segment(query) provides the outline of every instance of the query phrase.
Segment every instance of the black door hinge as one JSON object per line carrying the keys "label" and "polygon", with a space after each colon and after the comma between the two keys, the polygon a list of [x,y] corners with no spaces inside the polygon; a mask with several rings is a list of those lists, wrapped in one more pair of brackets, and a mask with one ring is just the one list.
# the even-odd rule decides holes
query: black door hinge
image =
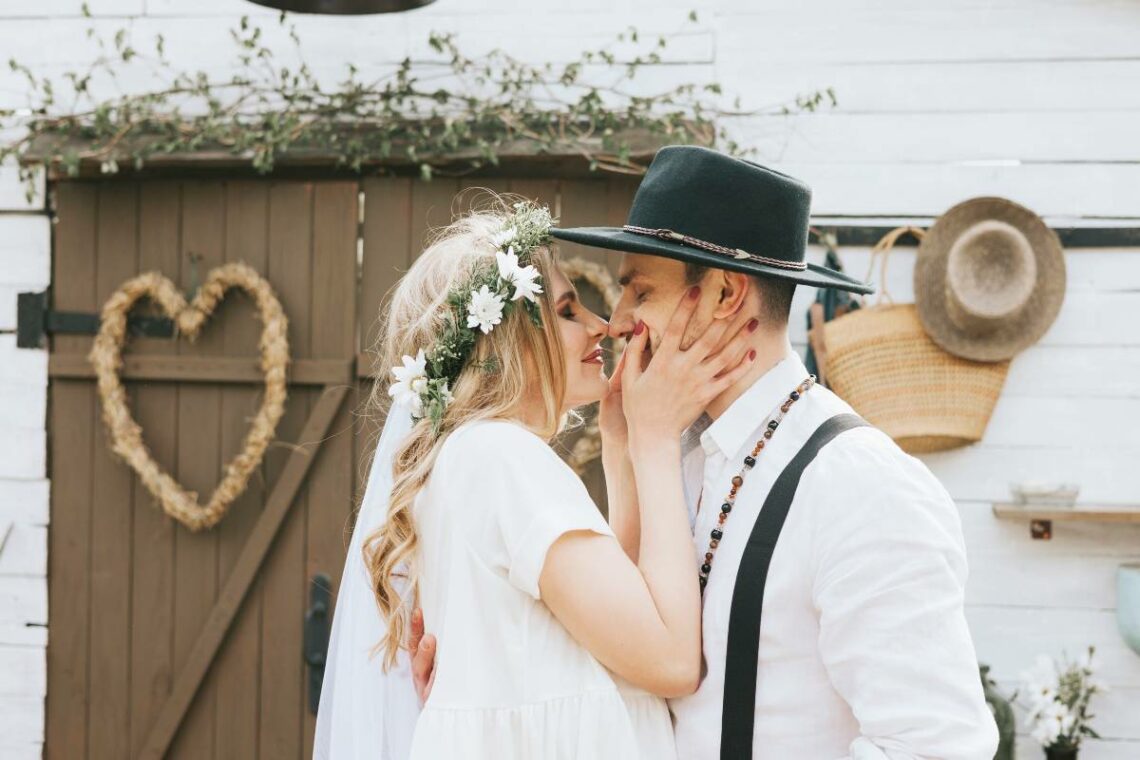
{"label": "black door hinge", "polygon": [[[48,334],[67,334],[94,335],[99,331],[100,315],[96,313],[51,310],[51,292],[49,288],[39,292],[17,293],[17,347],[39,349],[46,348]],[[128,318],[128,333],[132,336],[163,337],[174,337],[174,322],[167,318],[131,314]]]}
{"label": "black door hinge", "polygon": [[317,714],[323,681],[330,634],[331,600],[331,580],[326,574],[318,573],[312,578],[310,590],[310,605],[304,616],[303,647],[303,658],[309,669],[309,680],[308,698],[310,712]]}

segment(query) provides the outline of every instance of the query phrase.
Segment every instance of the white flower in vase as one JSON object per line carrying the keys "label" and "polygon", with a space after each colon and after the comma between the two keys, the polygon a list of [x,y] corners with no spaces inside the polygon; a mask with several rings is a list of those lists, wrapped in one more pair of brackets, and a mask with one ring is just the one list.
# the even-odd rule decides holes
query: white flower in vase
{"label": "white flower in vase", "polygon": [[1044,747],[1052,750],[1075,751],[1080,745],[1083,738],[1099,736],[1089,724],[1092,718],[1088,707],[1091,697],[1104,689],[1097,679],[1093,678],[1093,651],[1090,647],[1088,655],[1075,661],[1066,660],[1060,666],[1047,656],[1040,656],[1033,667],[1022,674],[1024,684],[1020,692],[1028,698],[1026,726],[1030,728],[1032,737]]}

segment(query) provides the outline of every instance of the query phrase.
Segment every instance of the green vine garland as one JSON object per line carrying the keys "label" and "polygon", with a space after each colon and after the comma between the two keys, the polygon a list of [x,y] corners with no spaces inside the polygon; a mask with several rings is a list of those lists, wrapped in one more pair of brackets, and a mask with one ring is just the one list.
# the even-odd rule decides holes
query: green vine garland
{"label": "green vine garland", "polygon": [[[238,48],[230,79],[215,82],[204,72],[177,72],[166,56],[163,36],[156,35],[151,55],[135,47],[126,28],[107,40],[88,30],[102,52],[86,71],[65,71],[61,82],[39,77],[27,66],[9,59],[9,68],[26,79],[30,89],[28,108],[0,110],[0,132],[22,126],[23,136],[0,146],[0,162],[16,156],[31,200],[37,164],[77,176],[82,162],[97,161],[103,173],[114,174],[123,163],[140,169],[156,155],[180,156],[222,151],[267,174],[283,159],[314,156],[357,172],[401,164],[415,166],[425,179],[435,174],[462,175],[499,162],[500,157],[512,152],[583,156],[590,169],[639,174],[645,170],[636,160],[638,143],[703,143],[736,155],[750,155],[727,136],[717,117],[810,110],[837,103],[831,88],[796,97],[794,102],[759,111],[740,112],[738,97],[731,109],[719,105],[725,97],[718,83],[684,83],[652,96],[634,95],[625,88],[643,66],[659,63],[668,40],[660,36],[630,61],[620,63],[608,44],[567,64],[527,65],[498,48],[476,59],[462,54],[452,34],[429,34],[429,43],[438,59],[418,61],[407,58],[377,80],[363,83],[355,66],[346,63],[346,77],[332,89],[319,83],[299,54],[302,40],[285,12],[277,18],[297,48],[299,66],[278,65],[260,27],[243,17],[231,35]],[[119,66],[147,65],[167,86],[157,90],[98,100],[91,89],[94,78],[104,74],[116,80]],[[616,36],[616,43],[644,44],[633,28]]]}

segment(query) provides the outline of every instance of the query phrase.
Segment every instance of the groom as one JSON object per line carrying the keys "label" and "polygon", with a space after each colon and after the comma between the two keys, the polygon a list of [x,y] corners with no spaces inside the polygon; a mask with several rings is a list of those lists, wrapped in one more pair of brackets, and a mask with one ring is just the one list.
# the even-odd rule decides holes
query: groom
{"label": "groom", "polygon": [[[997,745],[996,725],[984,700],[974,650],[963,612],[966,560],[959,518],[951,498],[921,461],[904,453],[890,438],[855,415],[846,403],[820,385],[788,398],[809,374],[789,344],[787,322],[796,283],[866,293],[871,288],[845,275],[804,262],[811,190],[797,180],[765,167],[699,147],[673,146],[660,149],[638,190],[625,227],[554,229],[557,238],[627,253],[620,267],[621,299],[610,320],[611,336],[624,338],[643,322],[655,347],[684,292],[699,283],[702,300],[689,326],[697,336],[714,320],[731,319],[744,310],[761,320],[752,342],[757,354],[753,371],[711,404],[683,438],[685,486],[703,590],[703,678],[695,694],[670,701],[681,760],[768,758],[815,760],[992,759]],[[429,687],[435,643],[428,636],[413,654],[413,673],[421,696]],[[623,544],[637,537],[619,534],[632,528],[611,516]]]}

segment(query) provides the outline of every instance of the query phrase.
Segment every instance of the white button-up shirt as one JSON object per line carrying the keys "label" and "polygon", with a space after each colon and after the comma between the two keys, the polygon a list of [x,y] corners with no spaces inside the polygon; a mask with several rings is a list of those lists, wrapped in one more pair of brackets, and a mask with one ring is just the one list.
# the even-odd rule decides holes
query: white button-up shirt
{"label": "white button-up shirt", "polygon": [[[991,760],[999,740],[992,714],[984,700],[976,656],[963,612],[967,566],[959,516],[950,495],[920,460],[903,452],[887,435],[872,426],[846,430],[824,447],[804,472],[771,561],[765,589],[759,651],[753,758],[787,760],[898,760],[916,758]],[[719,757],[726,651],[733,588],[747,538],[776,477],[823,421],[852,408],[826,388],[817,384],[796,401],[746,476],[724,529],[704,595],[703,648],[707,672],[695,694],[671,701],[680,760],[712,760]],[[798,355],[789,352],[712,423],[704,416],[687,432],[683,444],[683,468],[698,563],[703,562],[710,535],[733,477],[786,396],[809,375]]]}

